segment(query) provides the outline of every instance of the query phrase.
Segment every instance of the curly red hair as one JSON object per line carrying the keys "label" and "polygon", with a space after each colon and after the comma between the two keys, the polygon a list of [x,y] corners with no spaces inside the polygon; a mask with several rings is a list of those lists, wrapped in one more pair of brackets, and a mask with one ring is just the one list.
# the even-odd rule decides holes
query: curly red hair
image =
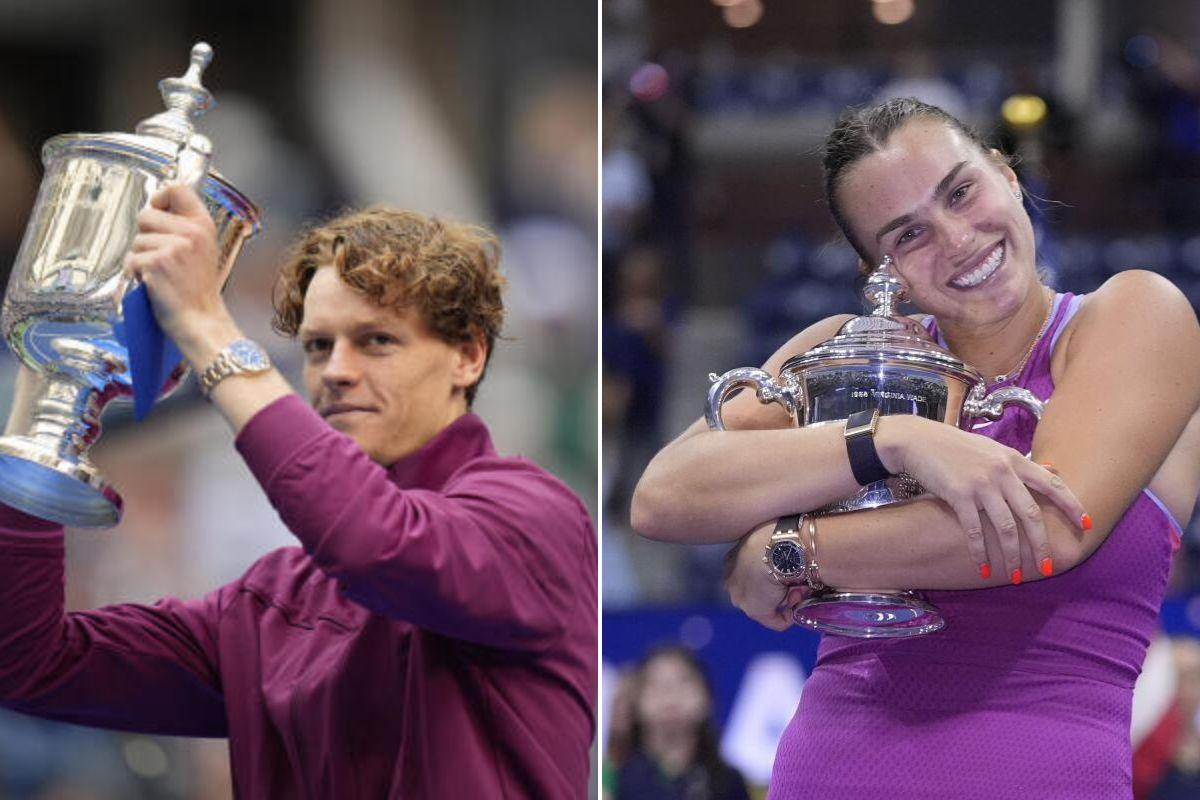
{"label": "curly red hair", "polygon": [[[481,227],[381,206],[350,212],[309,229],[300,240],[288,262],[282,267],[273,299],[275,310],[273,328],[292,339],[298,334],[303,318],[305,294],[317,269],[332,265],[347,285],[381,306],[401,309],[416,308],[431,331],[447,343],[462,343],[481,333],[487,346],[485,369],[504,320],[502,294],[505,281],[499,270],[500,246],[496,236]],[[479,381],[466,389],[468,407],[474,401]]]}

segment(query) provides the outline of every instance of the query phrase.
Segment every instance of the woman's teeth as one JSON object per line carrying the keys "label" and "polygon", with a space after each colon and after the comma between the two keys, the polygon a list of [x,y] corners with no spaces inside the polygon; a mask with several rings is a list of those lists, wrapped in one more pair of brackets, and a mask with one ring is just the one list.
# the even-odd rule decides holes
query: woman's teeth
{"label": "woman's teeth", "polygon": [[971,288],[981,283],[993,274],[1002,262],[1004,254],[1004,244],[999,244],[979,267],[952,281],[951,285],[957,288]]}

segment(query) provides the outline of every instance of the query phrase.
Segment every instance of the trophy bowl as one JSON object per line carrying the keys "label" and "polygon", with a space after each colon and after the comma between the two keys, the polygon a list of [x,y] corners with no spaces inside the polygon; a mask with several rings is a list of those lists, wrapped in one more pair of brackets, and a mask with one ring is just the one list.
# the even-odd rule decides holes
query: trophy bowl
{"label": "trophy bowl", "polygon": [[[38,517],[80,528],[112,527],[121,517],[122,500],[88,458],[88,449],[100,434],[100,416],[109,401],[134,394],[123,300],[136,286],[123,275],[123,260],[137,232],[136,217],[152,195],[167,182],[186,182],[199,193],[216,224],[219,268],[224,282],[243,243],[261,227],[257,207],[209,166],[210,143],[193,130],[192,119],[212,106],[212,96],[200,83],[200,75],[211,59],[212,49],[202,42],[193,48],[191,64],[185,76],[159,82],[167,110],[138,124],[136,134],[67,134],[49,139],[41,149],[45,173],[10,277],[0,316],[0,332],[21,363],[8,425],[0,442],[0,501]],[[157,399],[168,395],[186,376],[187,366],[180,360],[166,366]]]}
{"label": "trophy bowl", "polygon": [[[759,402],[782,404],[797,426],[842,425],[852,413],[879,408],[880,415],[913,414],[969,430],[981,419],[998,419],[1007,404],[1018,403],[1040,420],[1044,404],[1024,388],[1008,386],[988,393],[985,376],[939,345],[919,322],[896,313],[895,306],[904,296],[887,259],[868,279],[863,293],[872,313],[848,320],[834,337],[784,362],[777,378],[758,368],[737,368],[719,376],[711,375],[705,415],[710,429],[724,430],[720,407],[734,390],[754,386]],[[915,592],[849,591],[827,588],[814,593],[798,607],[793,617],[798,624],[824,632],[861,638],[893,638],[920,635],[941,629],[945,622],[937,609]],[[903,473],[863,486],[857,493],[809,513],[820,516],[864,510],[909,500],[926,492],[913,477]]]}

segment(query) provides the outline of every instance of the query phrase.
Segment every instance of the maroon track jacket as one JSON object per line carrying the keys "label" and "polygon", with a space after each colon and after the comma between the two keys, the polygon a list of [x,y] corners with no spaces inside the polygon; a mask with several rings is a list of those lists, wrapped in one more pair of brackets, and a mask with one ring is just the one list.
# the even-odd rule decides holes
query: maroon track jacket
{"label": "maroon track jacket", "polygon": [[301,547],[276,550],[255,563],[242,578],[197,600],[165,599],[151,606],[128,604],[65,615],[62,529],[0,506],[0,701],[11,709],[75,723],[148,733],[229,738],[234,786],[238,798],[585,798],[597,687],[597,552],[595,532],[583,505],[562,483],[525,459],[497,457],[483,421],[470,413],[454,422],[418,451],[386,470],[372,462],[351,440],[328,427],[299,397],[278,400],[248,422],[235,443]]}

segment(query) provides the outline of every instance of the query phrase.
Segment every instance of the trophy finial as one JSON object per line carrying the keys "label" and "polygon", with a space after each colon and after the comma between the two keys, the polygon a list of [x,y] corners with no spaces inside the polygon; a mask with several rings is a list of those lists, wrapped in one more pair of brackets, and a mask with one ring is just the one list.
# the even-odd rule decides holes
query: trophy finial
{"label": "trophy finial", "polygon": [[879,266],[869,275],[862,293],[864,298],[872,307],[871,316],[884,317],[892,317],[896,315],[896,305],[907,299],[903,286],[893,269],[894,258],[889,254],[884,256]]}
{"label": "trophy finial", "polygon": [[213,57],[212,47],[207,42],[198,42],[192,47],[189,69],[182,80],[199,85],[201,75],[211,62]]}
{"label": "trophy finial", "polygon": [[194,131],[192,120],[212,108],[215,103],[212,95],[201,83],[202,74],[212,61],[214,49],[205,42],[198,42],[192,47],[188,69],[183,76],[163,79],[158,85],[167,110],[141,122],[137,127],[137,134],[165,138],[180,144],[187,143]]}

